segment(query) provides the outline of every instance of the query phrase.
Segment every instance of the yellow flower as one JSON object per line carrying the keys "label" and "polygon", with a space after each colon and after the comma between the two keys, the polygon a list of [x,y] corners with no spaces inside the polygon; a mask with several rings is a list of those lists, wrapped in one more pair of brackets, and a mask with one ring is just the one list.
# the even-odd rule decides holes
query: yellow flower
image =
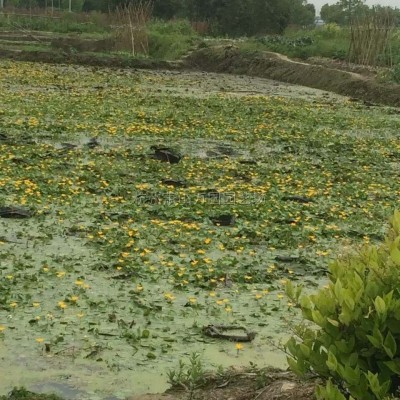
{"label": "yellow flower", "polygon": [[244,348],[243,344],[239,343],[237,343],[236,342],[235,347],[238,352],[244,349]]}
{"label": "yellow flower", "polygon": [[204,241],[205,244],[210,244],[211,243],[211,239],[210,238],[206,238]]}
{"label": "yellow flower", "polygon": [[175,300],[175,296],[173,294],[169,293],[165,293],[164,295],[165,299],[169,302],[173,302],[171,301]]}
{"label": "yellow flower", "polygon": [[39,307],[40,305],[40,303],[38,302],[34,302],[32,303],[33,307]]}
{"label": "yellow flower", "polygon": [[60,278],[64,277],[66,273],[65,271],[60,271],[58,272],[57,273],[57,277]]}
{"label": "yellow flower", "polygon": [[83,314],[85,313],[81,312],[76,315],[80,318],[81,318],[85,315]]}
{"label": "yellow flower", "polygon": [[7,328],[5,326],[1,325],[0,326],[0,333],[1,333]]}
{"label": "yellow flower", "polygon": [[138,292],[142,292],[144,288],[141,284],[139,284],[136,286],[136,290],[134,291]]}
{"label": "yellow flower", "polygon": [[191,297],[190,296],[189,301],[191,304],[196,304],[197,300],[195,297]]}
{"label": "yellow flower", "polygon": [[83,281],[79,279],[75,281],[75,284],[79,286],[80,286],[84,285],[84,281]]}
{"label": "yellow flower", "polygon": [[64,301],[60,301],[57,303],[60,308],[63,309],[67,308],[67,306]]}
{"label": "yellow flower", "polygon": [[37,343],[43,343],[44,342],[44,338],[40,337],[35,339]]}
{"label": "yellow flower", "polygon": [[16,302],[12,302],[11,304],[10,302],[10,307],[14,308],[17,307],[18,304]]}
{"label": "yellow flower", "polygon": [[71,295],[70,301],[74,303],[78,301],[79,300],[79,296],[73,295],[72,297]]}
{"label": "yellow flower", "polygon": [[257,300],[262,298],[263,296],[261,294],[257,293],[255,296],[255,297]]}

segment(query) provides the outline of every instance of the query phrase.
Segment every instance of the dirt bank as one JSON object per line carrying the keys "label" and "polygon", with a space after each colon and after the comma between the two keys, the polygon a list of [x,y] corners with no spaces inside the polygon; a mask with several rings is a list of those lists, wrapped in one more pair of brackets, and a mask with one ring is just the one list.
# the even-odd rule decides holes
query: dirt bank
{"label": "dirt bank", "polygon": [[400,85],[394,84],[384,84],[376,82],[372,77],[368,77],[355,73],[327,67],[322,65],[314,65],[302,62],[296,62],[276,53],[260,52],[246,53],[233,46],[219,46],[200,49],[192,53],[185,58],[184,63],[188,68],[193,68],[211,72],[219,72],[250,75],[316,88],[363,100],[367,102],[383,104],[393,106],[400,106]]}
{"label": "dirt bank", "polygon": [[125,400],[186,400],[189,398],[195,400],[269,400],[315,400],[314,392],[316,383],[316,380],[306,381],[301,381],[290,372],[276,371],[274,372],[269,372],[264,375],[257,373],[248,373],[232,372],[232,374],[222,378],[210,378],[207,384],[203,387],[192,391],[188,390],[180,390],[173,389],[163,394],[145,395],[131,397]]}
{"label": "dirt bank", "polygon": [[149,59],[141,59],[113,54],[98,53],[104,46],[103,41],[93,41],[72,39],[67,39],[62,39],[60,43],[55,38],[49,50],[19,50],[7,48],[0,48],[0,58],[12,59],[22,61],[53,63],[74,64],[103,67],[181,70],[187,69],[221,73],[247,75],[311,87],[362,100],[368,103],[381,104],[400,107],[400,85],[394,84],[384,84],[377,82],[373,74],[367,75],[328,66],[295,61],[276,53],[266,52],[244,52],[234,46],[212,46],[194,51],[182,60],[177,62]]}
{"label": "dirt bank", "polygon": [[74,64],[90,66],[121,68],[159,69],[177,69],[178,67],[175,63],[164,61],[148,59],[140,59],[115,55],[111,55],[88,53],[72,53],[65,51],[38,51],[34,50],[30,51],[8,49],[0,49],[0,59],[10,59],[18,61],[39,62],[54,64]]}

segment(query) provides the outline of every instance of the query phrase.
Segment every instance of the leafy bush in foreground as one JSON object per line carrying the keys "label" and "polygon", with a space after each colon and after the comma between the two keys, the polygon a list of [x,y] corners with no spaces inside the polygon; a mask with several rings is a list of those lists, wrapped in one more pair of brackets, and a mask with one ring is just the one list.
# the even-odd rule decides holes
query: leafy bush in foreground
{"label": "leafy bush in foreground", "polygon": [[320,328],[304,324],[296,328],[297,337],[293,337],[287,342],[286,349],[291,356],[287,359],[292,370],[301,375],[312,373],[329,380],[326,386],[317,388],[318,399],[335,400],[353,399],[362,400],[388,399],[397,393],[400,383],[400,212],[396,212],[391,221],[392,227],[384,243],[378,247],[369,245],[358,254],[335,262],[330,266],[329,283],[315,294],[309,295],[301,295],[301,287],[287,286],[287,294],[300,305],[304,318]]}

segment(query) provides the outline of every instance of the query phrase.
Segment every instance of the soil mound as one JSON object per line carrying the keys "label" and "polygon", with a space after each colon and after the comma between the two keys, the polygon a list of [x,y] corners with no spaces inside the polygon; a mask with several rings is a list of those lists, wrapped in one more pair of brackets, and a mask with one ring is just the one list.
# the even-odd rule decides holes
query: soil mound
{"label": "soil mound", "polygon": [[354,73],[319,65],[308,64],[303,62],[298,62],[276,53],[266,52],[244,52],[234,46],[219,46],[200,49],[193,52],[185,58],[183,62],[186,67],[212,72],[230,73],[248,75],[277,80],[293,84],[297,84],[323,90],[330,91],[369,102],[400,107],[400,84],[384,84],[376,82],[373,78]]}

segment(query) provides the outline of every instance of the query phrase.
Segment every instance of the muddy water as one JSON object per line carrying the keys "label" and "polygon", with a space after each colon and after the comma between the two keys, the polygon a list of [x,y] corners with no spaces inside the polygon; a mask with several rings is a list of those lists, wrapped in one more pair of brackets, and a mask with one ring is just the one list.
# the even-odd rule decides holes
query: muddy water
{"label": "muddy water", "polygon": [[241,97],[246,96],[269,96],[284,97],[317,101],[320,102],[328,102],[343,101],[345,97],[327,91],[279,82],[273,80],[254,77],[235,75],[200,72],[149,71],[142,71],[147,80],[152,79],[157,80],[157,85],[143,83],[142,87],[146,89],[149,93],[160,95],[193,97],[202,98],[212,95],[237,96]]}
{"label": "muddy water", "polygon": [[[56,392],[68,399],[118,399],[133,394],[164,391],[167,387],[167,370],[176,368],[180,359],[186,361],[193,352],[201,353],[205,368],[211,368],[249,365],[250,361],[260,366],[285,367],[285,355],[273,347],[287,336],[287,323],[285,319],[293,319],[293,313],[286,314],[281,300],[272,291],[269,309],[281,309],[280,313],[269,311],[264,317],[259,312],[247,317],[245,311],[254,293],[238,293],[234,287],[221,290],[221,297],[230,298],[233,304],[242,304],[243,309],[237,312],[237,317],[243,312],[243,319],[258,335],[254,343],[244,344],[245,350],[238,353],[233,343],[204,338],[197,328],[208,324],[214,317],[194,310],[180,311],[187,301],[187,294],[183,293],[161,316],[156,314],[148,328],[152,337],[132,346],[121,338],[121,331],[108,321],[111,312],[116,313],[121,321],[132,321],[132,309],[118,306],[130,303],[131,282],[111,282],[108,275],[92,272],[96,264],[102,262],[102,255],[93,252],[80,238],[64,235],[70,220],[60,221],[48,216],[45,223],[36,223],[29,221],[0,220],[0,234],[6,241],[2,245],[2,256],[0,267],[5,278],[14,281],[20,294],[16,300],[17,305],[8,312],[0,311],[0,324],[7,326],[7,333],[0,343],[0,393],[5,394],[15,386],[23,386],[38,392]],[[57,302],[68,297],[75,282],[84,276],[89,287],[81,297],[79,311],[86,315],[80,319],[76,317],[77,309],[71,306],[62,311],[57,308]],[[144,282],[151,296],[162,296],[169,282]],[[136,312],[134,332],[137,326],[143,330],[150,321]],[[205,294],[198,294],[198,301],[213,309]],[[159,355],[156,348],[166,345],[165,350]],[[87,223],[82,215],[77,219],[83,224]],[[216,253],[209,255],[216,259],[222,255]],[[50,349],[46,352],[46,343],[50,343]],[[152,353],[157,353],[157,358],[153,361]],[[97,333],[93,334],[91,327],[95,327]],[[266,322],[259,325],[260,317]],[[33,303],[41,303],[36,309]],[[71,209],[66,215],[73,214]]]}
{"label": "muddy water", "polygon": [[[179,360],[187,361],[193,351],[201,354],[205,368],[248,366],[251,361],[259,366],[286,367],[285,354],[273,347],[289,335],[288,321],[295,319],[295,315],[287,306],[286,301],[277,297],[278,291],[271,290],[264,305],[254,305],[254,293],[264,289],[258,285],[248,285],[248,293],[243,293],[234,287],[220,288],[219,293],[220,299],[228,299],[236,306],[233,317],[221,317],[221,312],[210,300],[207,293],[197,293],[197,301],[207,309],[185,308],[188,293],[179,294],[173,304],[165,305],[164,292],[172,289],[168,280],[144,281],[143,304],[133,302],[132,290],[137,284],[131,280],[119,281],[110,279],[110,274],[99,272],[99,265],[106,266],[109,261],[100,252],[96,252],[81,238],[65,234],[74,224],[88,225],[92,223],[89,217],[91,204],[77,205],[64,209],[66,218],[55,218],[53,209],[48,216],[37,221],[20,221],[0,220],[0,237],[7,239],[1,246],[0,268],[3,279],[10,281],[18,295],[14,297],[16,305],[6,311],[0,309],[0,324],[7,327],[4,338],[0,340],[0,394],[5,394],[14,386],[24,386],[31,390],[41,392],[55,392],[70,400],[124,399],[127,395],[164,391],[167,387],[167,370],[177,368]],[[339,96],[316,90],[255,78],[196,73],[153,72],[145,71],[139,87],[153,96],[203,97],[220,94],[224,96],[279,96],[332,101],[341,101]],[[254,343],[244,343],[244,351],[237,352],[234,343],[204,338],[198,328],[215,321],[229,324],[234,318],[258,333]],[[218,157],[219,142],[188,139],[180,143],[185,153],[197,158]],[[80,297],[77,305],[69,303],[66,309],[60,309],[58,304],[76,294]],[[148,330],[150,337],[142,337],[132,343],[127,340],[127,335],[138,335],[138,331]],[[69,136],[60,134],[56,141],[42,141],[58,148],[61,141],[70,141]],[[125,139],[106,142],[100,138],[103,147],[125,145]],[[72,140],[77,146],[84,146],[91,137],[83,135]],[[236,157],[251,158],[248,149],[236,148]],[[134,139],[139,144],[146,144],[159,138],[138,137]],[[89,287],[84,290],[75,288],[78,280],[85,281]],[[275,151],[258,144],[258,151],[266,153]],[[76,67],[65,67],[65,73],[76,72]],[[142,307],[152,313],[148,319],[143,312]],[[27,87],[26,90],[38,91],[41,87]],[[162,308],[162,313],[155,312],[151,307]],[[213,253],[212,258],[217,261],[221,255]],[[117,322],[111,322],[115,316]]]}

